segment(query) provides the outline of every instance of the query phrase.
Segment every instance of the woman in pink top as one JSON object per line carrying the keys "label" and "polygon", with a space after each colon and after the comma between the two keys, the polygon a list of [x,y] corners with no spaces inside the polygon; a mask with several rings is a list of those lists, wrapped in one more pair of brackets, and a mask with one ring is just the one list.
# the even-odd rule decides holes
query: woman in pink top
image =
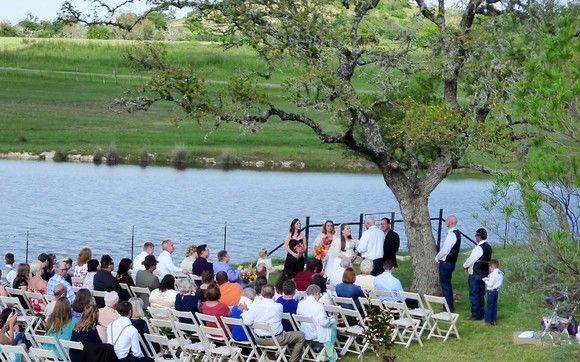
{"label": "woman in pink top", "polygon": [[[33,261],[30,265],[30,271],[33,276],[30,280],[28,286],[28,291],[35,293],[46,294],[47,288],[47,282],[42,277],[42,262],[38,261]],[[36,313],[42,313],[45,307],[45,303],[43,301],[35,299],[31,299],[30,301],[33,308]]]}
{"label": "woman in pink top", "polygon": [[[202,303],[201,310],[203,314],[209,315],[217,317],[217,318],[220,323],[221,328],[225,330],[225,327],[221,319],[222,316],[228,317],[230,314],[230,310],[228,306],[224,304],[219,302],[219,300],[221,297],[221,293],[219,287],[214,283],[209,285],[205,292],[205,302]],[[215,323],[207,323],[207,327],[216,327]]]}

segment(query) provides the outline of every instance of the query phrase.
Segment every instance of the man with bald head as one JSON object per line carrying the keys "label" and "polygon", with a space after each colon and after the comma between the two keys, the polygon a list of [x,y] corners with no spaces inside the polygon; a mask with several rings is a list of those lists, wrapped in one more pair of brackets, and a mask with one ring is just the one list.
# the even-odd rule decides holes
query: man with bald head
{"label": "man with bald head", "polygon": [[375,225],[375,221],[372,216],[368,216],[365,220],[365,225],[367,229],[364,231],[357,245],[357,250],[364,259],[369,259],[373,261],[373,270],[370,275],[376,276],[382,274],[383,256],[383,247],[385,235],[384,232]]}
{"label": "man with bald head", "polygon": [[454,311],[454,306],[453,291],[451,281],[460,248],[461,240],[461,233],[456,226],[458,221],[456,216],[450,214],[445,222],[448,229],[448,233],[445,240],[435,258],[435,260],[438,264],[439,274],[439,278],[443,294],[451,311]]}

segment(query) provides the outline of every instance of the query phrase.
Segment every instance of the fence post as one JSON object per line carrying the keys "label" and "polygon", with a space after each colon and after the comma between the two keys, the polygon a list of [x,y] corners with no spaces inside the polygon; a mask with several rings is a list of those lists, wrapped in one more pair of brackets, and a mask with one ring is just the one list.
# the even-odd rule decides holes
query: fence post
{"label": "fence post", "polygon": [[364,214],[362,213],[360,213],[359,218],[359,226],[358,239],[360,240],[361,237],[363,232],[364,222]]}
{"label": "fence post", "polygon": [[443,209],[439,209],[438,225],[437,244],[437,251],[441,250],[440,249],[440,247],[442,232],[443,213]]}
{"label": "fence post", "polygon": [[391,212],[391,221],[392,229],[394,232],[395,226],[395,212]]}
{"label": "fence post", "polygon": [[310,220],[310,216],[306,216],[305,225],[305,229],[304,227],[305,233],[305,239],[307,244],[305,250],[305,259],[309,258],[308,257],[309,241],[309,236]]}
{"label": "fence post", "polygon": [[132,228],[131,245],[131,258],[133,261],[134,255],[134,232],[135,228],[133,224]]}
{"label": "fence post", "polygon": [[224,224],[224,235],[223,246],[223,250],[227,250],[227,220]]}
{"label": "fence post", "polygon": [[26,264],[28,264],[29,245],[29,231],[27,231],[26,234]]}

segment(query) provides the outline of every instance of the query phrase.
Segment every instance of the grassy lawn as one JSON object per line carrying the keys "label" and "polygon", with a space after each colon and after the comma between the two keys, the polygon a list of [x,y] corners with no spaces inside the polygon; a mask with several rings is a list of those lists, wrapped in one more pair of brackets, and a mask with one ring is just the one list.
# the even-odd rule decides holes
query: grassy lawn
{"label": "grassy lawn", "polygon": [[[500,261],[500,267],[506,274],[503,288],[500,292],[498,312],[498,325],[494,327],[485,327],[481,321],[475,322],[470,321],[470,306],[468,297],[467,274],[462,271],[461,265],[469,256],[462,253],[453,276],[453,284],[456,301],[456,308],[460,316],[458,328],[461,339],[450,338],[447,342],[443,343],[441,339],[423,340],[424,346],[420,347],[417,343],[413,343],[407,350],[404,346],[394,345],[393,351],[399,361],[533,361],[566,361],[558,347],[541,347],[529,345],[514,345],[512,335],[514,331],[539,330],[541,318],[544,306],[542,295],[522,294],[509,290],[509,265],[501,265],[502,260],[526,251],[521,248],[510,248],[504,249],[498,246],[494,248],[494,257]],[[400,278],[404,288],[410,285],[411,275],[410,262],[402,261],[394,275]],[[364,361],[379,361],[372,353],[367,352]],[[356,357],[349,353],[342,361],[357,361]],[[273,283],[279,274],[271,275],[270,279]]]}

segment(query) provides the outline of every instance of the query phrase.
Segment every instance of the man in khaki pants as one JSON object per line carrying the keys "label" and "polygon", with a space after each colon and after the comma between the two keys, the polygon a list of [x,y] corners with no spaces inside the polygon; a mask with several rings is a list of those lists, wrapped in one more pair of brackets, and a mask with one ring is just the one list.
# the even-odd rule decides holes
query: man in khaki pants
{"label": "man in khaki pants", "polygon": [[[240,304],[239,308],[243,311],[241,315],[244,324],[249,325],[256,323],[266,323],[270,325],[272,332],[279,344],[283,346],[287,345],[292,348],[292,352],[290,361],[295,362],[300,360],[305,342],[305,338],[303,332],[284,332],[282,325],[283,308],[281,304],[277,303],[273,300],[274,294],[274,288],[270,285],[265,285],[262,289],[261,293],[262,299],[260,300],[256,299],[249,308],[244,304]],[[275,345],[275,342],[270,331],[256,329],[255,332],[260,344],[267,345]]]}

